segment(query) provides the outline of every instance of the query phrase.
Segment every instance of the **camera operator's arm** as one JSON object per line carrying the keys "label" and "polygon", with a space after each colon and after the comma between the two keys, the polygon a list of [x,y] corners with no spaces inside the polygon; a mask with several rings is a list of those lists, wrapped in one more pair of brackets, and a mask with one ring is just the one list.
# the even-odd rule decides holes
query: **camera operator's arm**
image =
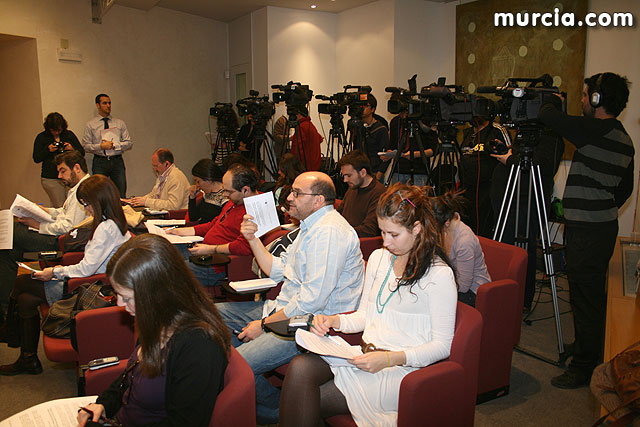
{"label": "camera operator's arm", "polygon": [[576,147],[580,147],[592,141],[594,133],[600,133],[599,120],[587,117],[579,116],[571,116],[561,111],[561,98],[554,96],[547,100],[541,107],[538,116],[539,120],[558,134],[572,142]]}
{"label": "camera operator's arm", "polygon": [[614,191],[614,197],[616,205],[620,209],[622,206],[631,195],[633,191],[634,179],[634,161],[632,160],[629,164],[625,171],[621,181]]}

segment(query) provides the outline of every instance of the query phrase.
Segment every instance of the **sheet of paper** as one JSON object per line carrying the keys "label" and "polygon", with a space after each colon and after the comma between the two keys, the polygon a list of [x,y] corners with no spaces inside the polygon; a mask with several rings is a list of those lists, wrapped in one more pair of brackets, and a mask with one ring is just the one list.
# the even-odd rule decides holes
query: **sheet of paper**
{"label": "sheet of paper", "polygon": [[240,281],[232,282],[229,283],[230,286],[237,291],[244,291],[273,288],[278,284],[270,278],[262,278],[260,279],[256,279]]}
{"label": "sheet of paper", "polygon": [[[102,130],[102,139],[104,140],[113,142],[115,144],[119,144],[121,141],[121,130],[115,126],[111,128]],[[121,154],[117,151],[112,149],[110,150],[105,150],[105,155],[110,156],[116,155],[117,154]]]}
{"label": "sheet of paper", "polygon": [[13,248],[13,227],[14,223],[13,216],[9,209],[0,211],[0,250],[5,250]]}
{"label": "sheet of paper", "polygon": [[297,329],[295,337],[297,344],[311,352],[321,355],[337,357],[345,359],[349,359],[362,353],[360,346],[351,346],[342,338],[338,336],[331,336],[319,337],[314,333],[301,329]]}
{"label": "sheet of paper", "polygon": [[273,229],[280,226],[280,224],[275,205],[274,197],[272,192],[268,192],[245,198],[243,202],[245,206],[247,214],[251,215],[258,226],[258,230],[255,234],[256,237],[260,237]]}
{"label": "sheet of paper", "polygon": [[29,200],[18,194],[17,194],[11,207],[10,210],[14,216],[19,217],[29,217],[34,219],[41,223],[48,223],[53,222],[51,215],[46,212],[37,205]]}
{"label": "sheet of paper", "polygon": [[174,226],[185,225],[186,223],[184,219],[151,219],[146,221],[146,223],[150,223],[157,226]]}
{"label": "sheet of paper", "polygon": [[149,233],[159,235],[167,239],[173,244],[183,244],[200,242],[205,239],[200,236],[180,236],[166,233],[165,230],[147,221],[145,225]]}
{"label": "sheet of paper", "polygon": [[163,215],[168,213],[168,211],[166,210],[155,210],[147,208],[144,208],[144,211],[151,215]]}
{"label": "sheet of paper", "polygon": [[344,358],[335,357],[329,356],[321,356],[323,355],[319,356],[328,364],[332,367],[348,367],[356,369],[358,369],[346,359]]}
{"label": "sheet of paper", "polygon": [[35,272],[39,272],[42,270],[35,269],[29,266],[29,265],[22,262],[17,262],[18,266],[23,268],[33,273]]}
{"label": "sheet of paper", "polygon": [[45,426],[57,427],[68,426],[77,426],[77,420],[78,409],[96,401],[98,396],[82,396],[70,398],[53,400],[39,404],[18,413],[0,422],[0,427],[22,427]]}

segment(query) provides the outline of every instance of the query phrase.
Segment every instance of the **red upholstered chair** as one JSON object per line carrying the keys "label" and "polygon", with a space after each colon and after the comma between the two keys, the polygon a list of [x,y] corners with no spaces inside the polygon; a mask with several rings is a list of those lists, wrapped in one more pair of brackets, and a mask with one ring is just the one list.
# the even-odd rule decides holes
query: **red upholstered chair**
{"label": "red upholstered chair", "polygon": [[[479,356],[482,325],[482,318],[477,310],[458,301],[454,337],[449,358],[445,360],[410,373],[402,380],[399,397],[398,427],[429,426],[472,426],[474,422]],[[350,415],[339,415],[324,420],[331,426],[356,426]]]}
{"label": "red upholstered chair", "polygon": [[[251,269],[253,259],[253,255],[229,255],[230,262],[227,266],[227,273],[230,281],[237,281],[255,279],[257,278]],[[266,245],[289,232],[290,231],[277,228],[265,234],[261,239],[264,245]]]}
{"label": "red upholstered chair", "polygon": [[178,220],[185,219],[186,216],[188,211],[187,209],[181,209],[177,210],[169,210],[166,216],[167,219],[174,220]]}
{"label": "red upholstered chair", "polygon": [[360,246],[362,254],[364,260],[367,261],[369,257],[373,251],[382,247],[383,241],[381,236],[376,236],[372,237],[366,237],[360,238]]}
{"label": "red upholstered chair", "polygon": [[[256,410],[255,405],[255,382],[252,370],[236,349],[232,348],[228,365],[224,375],[224,388],[217,397],[209,426],[235,426],[242,427],[255,425]],[[94,371],[86,371],[86,389],[87,395],[100,394],[125,370],[127,359],[120,361],[119,365],[109,367]]]}
{"label": "red upholstered chair", "polygon": [[520,336],[525,280],[526,280],[527,254],[524,249],[514,246],[479,237],[488,270],[493,281],[482,285],[477,290],[476,307],[483,317],[483,326],[478,384],[478,404],[507,394],[509,389],[512,355],[514,346],[518,343]]}

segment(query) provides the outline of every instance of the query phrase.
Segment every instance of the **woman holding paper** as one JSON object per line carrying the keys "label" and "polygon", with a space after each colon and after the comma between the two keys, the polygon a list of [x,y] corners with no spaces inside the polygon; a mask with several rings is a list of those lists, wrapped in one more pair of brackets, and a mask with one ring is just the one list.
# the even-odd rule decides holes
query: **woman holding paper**
{"label": "woman holding paper", "polygon": [[186,266],[176,248],[165,239],[157,235],[143,234],[132,239],[119,249],[108,264],[107,273],[118,296],[118,304],[135,316],[140,345],[134,350],[122,375],[92,403],[78,413],[78,424],[83,427],[90,420],[98,423],[104,417],[115,418],[118,423],[109,425],[138,426],[146,425],[163,426],[208,426],[218,394],[222,389],[230,348],[230,334],[215,306]]}
{"label": "woman holding paper", "polygon": [[323,418],[350,412],[358,425],[395,425],[397,420],[398,396],[401,381],[408,373],[448,357],[454,332],[457,298],[454,274],[441,247],[428,197],[421,187],[395,184],[381,196],[377,209],[378,223],[382,233],[385,248],[374,251],[368,262],[362,299],[358,310],[351,314],[327,316],[319,315],[314,318],[312,331],[322,336],[332,328],[347,333],[363,332],[363,354],[348,360],[354,367],[331,367],[315,354],[300,355],[290,364],[283,387],[280,404],[280,426],[318,426]]}
{"label": "woman holding paper", "polygon": [[21,275],[16,279],[11,295],[9,306],[9,315],[17,311],[18,319],[7,319],[3,332],[10,334],[8,328],[17,328],[20,334],[21,353],[16,363],[0,366],[0,375],[10,376],[21,374],[38,374],[42,372],[42,367],[36,353],[40,331],[40,320],[38,308],[41,303],[47,301],[50,305],[63,297],[64,278],[83,277],[105,272],[108,261],[120,246],[130,238],[117,189],[111,180],[102,175],[93,175],[81,183],[76,194],[78,200],[93,218],[92,235],[86,245],[83,259],[76,265],[50,267],[30,275]]}

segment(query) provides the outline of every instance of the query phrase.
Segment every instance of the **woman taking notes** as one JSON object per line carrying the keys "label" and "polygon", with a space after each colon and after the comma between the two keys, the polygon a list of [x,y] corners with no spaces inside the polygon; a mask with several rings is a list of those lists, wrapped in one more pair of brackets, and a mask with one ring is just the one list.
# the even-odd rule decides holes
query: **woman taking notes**
{"label": "woman taking notes", "polygon": [[331,367],[315,354],[308,354],[297,357],[290,365],[283,387],[280,405],[280,426],[318,426],[323,418],[350,412],[358,425],[396,425],[400,382],[408,373],[448,357],[454,332],[457,293],[454,275],[441,248],[437,246],[439,238],[434,222],[428,197],[420,187],[395,184],[381,196],[377,209],[378,223],[382,233],[384,248],[374,251],[368,262],[362,299],[358,310],[352,314],[328,316],[319,315],[314,318],[312,331],[321,336],[332,328],[347,333],[363,332],[363,354],[349,361],[354,367]]}

